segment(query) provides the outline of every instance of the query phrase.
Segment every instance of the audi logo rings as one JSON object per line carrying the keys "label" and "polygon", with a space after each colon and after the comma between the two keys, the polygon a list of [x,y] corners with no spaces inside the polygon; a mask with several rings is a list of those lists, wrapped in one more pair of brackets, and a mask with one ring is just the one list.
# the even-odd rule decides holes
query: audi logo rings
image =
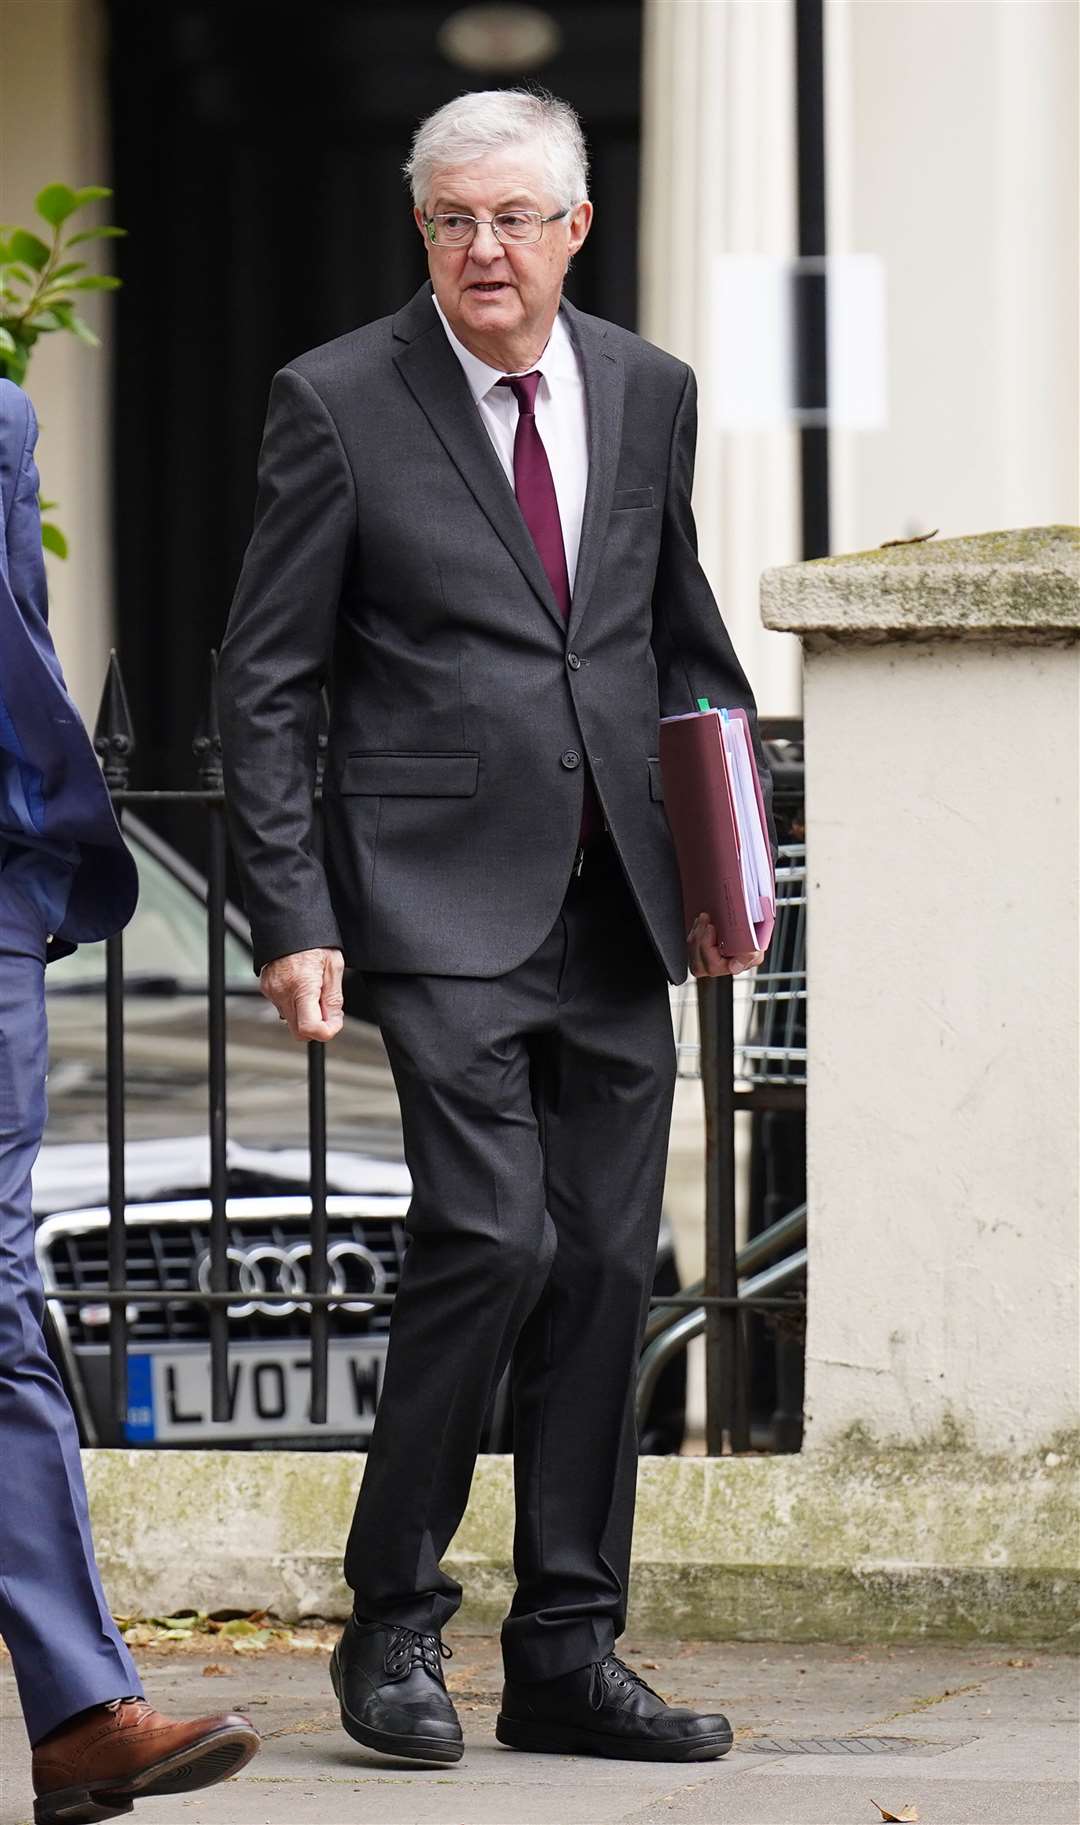
{"label": "audi logo rings", "polygon": [[[257,1243],[247,1247],[229,1246],[225,1256],[240,1299],[226,1308],[230,1318],[243,1319],[258,1315],[273,1319],[285,1319],[297,1311],[311,1312],[302,1296],[309,1290],[307,1264],[311,1256],[311,1244],[302,1241],[288,1248],[270,1243]],[[342,1301],[338,1309],[359,1315],[372,1310],[371,1300],[350,1295],[381,1293],[386,1285],[386,1272],[380,1260],[363,1244],[346,1240],[331,1245],[327,1252],[329,1293]],[[209,1249],[204,1249],[197,1259],[192,1277],[200,1292],[211,1292],[211,1262]],[[276,1303],[262,1297],[270,1293],[287,1296]]]}

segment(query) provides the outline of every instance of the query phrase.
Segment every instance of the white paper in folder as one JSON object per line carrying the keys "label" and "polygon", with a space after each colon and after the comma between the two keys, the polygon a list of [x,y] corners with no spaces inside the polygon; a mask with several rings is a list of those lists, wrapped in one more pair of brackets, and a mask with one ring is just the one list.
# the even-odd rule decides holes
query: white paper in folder
{"label": "white paper in folder", "polygon": [[729,782],[731,786],[740,856],[741,874],[747,909],[751,924],[758,924],[764,916],[762,901],[773,904],[773,882],[771,865],[759,814],[753,774],[753,765],[744,723],[721,710],[721,721]]}

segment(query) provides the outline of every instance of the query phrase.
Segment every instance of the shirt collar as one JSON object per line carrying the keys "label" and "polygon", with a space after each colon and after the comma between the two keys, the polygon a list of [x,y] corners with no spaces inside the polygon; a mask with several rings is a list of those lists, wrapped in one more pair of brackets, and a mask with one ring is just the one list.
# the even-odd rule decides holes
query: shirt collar
{"label": "shirt collar", "polygon": [[[491,367],[469,351],[455,334],[433,291],[432,301],[453,350],[463,370],[473,398],[477,403],[505,377],[502,370]],[[548,342],[541,356],[530,372],[539,368],[548,383],[556,379],[578,379],[578,371],[573,345],[561,311],[556,316]]]}

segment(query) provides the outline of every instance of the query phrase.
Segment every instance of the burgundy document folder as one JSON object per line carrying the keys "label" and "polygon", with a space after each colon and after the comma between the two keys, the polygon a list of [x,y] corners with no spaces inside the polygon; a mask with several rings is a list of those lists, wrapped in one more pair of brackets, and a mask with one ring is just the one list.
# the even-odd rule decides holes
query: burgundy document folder
{"label": "burgundy document folder", "polygon": [[[660,720],[659,750],[665,809],[674,840],[680,872],[687,932],[702,911],[712,920],[723,955],[744,955],[767,948],[775,920],[775,884],[764,803],[751,743],[749,721],[745,710],[708,710]],[[730,729],[725,743],[724,720],[742,723],[749,766],[740,781],[733,776],[732,752],[737,744]]]}

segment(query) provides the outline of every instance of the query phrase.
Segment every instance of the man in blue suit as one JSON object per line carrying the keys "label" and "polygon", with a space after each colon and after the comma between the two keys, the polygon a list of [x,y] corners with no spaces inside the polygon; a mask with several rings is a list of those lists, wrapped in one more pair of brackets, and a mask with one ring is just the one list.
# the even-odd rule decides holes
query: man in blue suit
{"label": "man in blue suit", "polygon": [[123,842],[91,743],[67,691],[49,633],[34,451],[37,424],[26,394],[0,379],[0,1461],[0,1633],[10,1650],[30,1741],[38,1825],[109,1819],[131,1811],[134,1799],[204,1787],[239,1770],[256,1751],[258,1736],[244,1717],[222,1716],[174,1723],[147,1704],[135,1668],[108,1611],[94,1559],[76,1425],[42,1334],[43,1296],[34,1254],[30,1177],[44,1128],[47,1045],[43,969],[49,959],[119,931],[135,911],[136,867]]}

